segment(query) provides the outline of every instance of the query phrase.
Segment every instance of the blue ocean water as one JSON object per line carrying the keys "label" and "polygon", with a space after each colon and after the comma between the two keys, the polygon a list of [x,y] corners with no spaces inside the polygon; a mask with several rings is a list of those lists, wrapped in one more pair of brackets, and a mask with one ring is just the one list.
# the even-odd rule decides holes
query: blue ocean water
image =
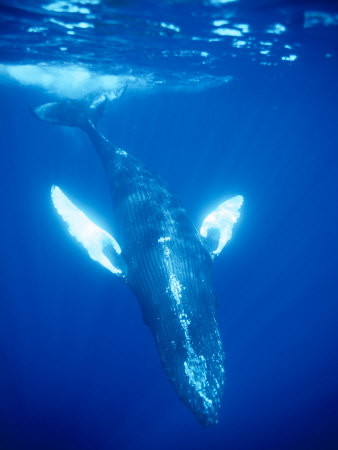
{"label": "blue ocean water", "polygon": [[[159,1],[48,0],[44,1],[2,1],[0,7],[0,144],[1,267],[0,336],[0,449],[24,449],[166,449],[338,449],[338,291],[337,287],[338,97],[338,8],[336,2],[239,0]],[[106,175],[94,149],[82,131],[36,121],[29,108],[62,97],[77,99],[103,91],[111,94],[111,105],[98,127],[112,142],[137,157],[166,180],[198,227],[205,216],[224,200],[240,193],[246,199],[232,238],[214,264],[214,287],[218,300],[218,319],[225,350],[226,382],[220,423],[205,430],[177,397],[165,376],[149,329],[144,325],[136,297],[120,280],[88,258],[86,252],[68,235],[50,200],[50,185],[59,184],[99,225],[114,234],[114,218]]]}

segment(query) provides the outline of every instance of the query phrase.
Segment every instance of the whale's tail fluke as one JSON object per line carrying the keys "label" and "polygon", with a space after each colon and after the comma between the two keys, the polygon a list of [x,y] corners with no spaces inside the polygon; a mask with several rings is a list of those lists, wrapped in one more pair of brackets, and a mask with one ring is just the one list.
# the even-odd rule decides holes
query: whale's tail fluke
{"label": "whale's tail fluke", "polygon": [[[43,104],[31,109],[33,115],[40,120],[60,125],[79,128],[86,132],[93,144],[100,157],[105,161],[111,158],[116,152],[117,148],[112,144],[101,134],[97,130],[96,125],[98,120],[106,110],[108,106],[113,99],[108,93],[102,92],[101,94],[84,98],[80,100],[76,99],[64,99],[59,101]],[[114,98],[116,98],[120,95],[119,91]]]}
{"label": "whale's tail fluke", "polygon": [[55,102],[47,103],[31,109],[33,115],[40,120],[60,125],[80,128],[87,131],[89,125],[95,125],[106,109],[109,99],[105,94],[102,94],[93,98],[87,98],[83,100],[71,99],[66,99]]}

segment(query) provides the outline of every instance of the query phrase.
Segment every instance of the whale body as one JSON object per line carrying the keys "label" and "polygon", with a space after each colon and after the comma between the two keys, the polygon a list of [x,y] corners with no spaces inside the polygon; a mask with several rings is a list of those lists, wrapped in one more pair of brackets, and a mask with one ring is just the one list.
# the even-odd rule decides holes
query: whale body
{"label": "whale body", "polygon": [[119,242],[95,224],[69,200],[59,187],[53,185],[51,193],[54,206],[67,224],[70,232],[87,250],[90,256],[127,283],[139,301],[144,321],[152,331],[164,370],[178,396],[193,413],[203,426],[218,423],[224,382],[224,353],[216,318],[216,302],[212,287],[211,276],[214,256],[218,255],[231,236],[233,224],[237,221],[243,197],[237,196],[223,203],[206,217],[198,232],[178,200],[161,177],[146,168],[141,161],[114,145],[96,130],[96,121],[105,108],[106,100],[103,96],[93,101],[65,100],[42,105],[34,109],[35,116],[42,120],[62,125],[79,127],[87,133],[103,163],[109,182]]}

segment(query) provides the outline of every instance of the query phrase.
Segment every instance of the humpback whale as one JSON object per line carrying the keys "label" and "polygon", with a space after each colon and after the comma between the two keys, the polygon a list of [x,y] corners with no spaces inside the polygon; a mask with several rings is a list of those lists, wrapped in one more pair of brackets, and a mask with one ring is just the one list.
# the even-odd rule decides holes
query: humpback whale
{"label": "humpback whale", "polygon": [[107,97],[103,94],[93,100],[65,100],[44,104],[33,109],[33,114],[41,120],[60,125],[77,127],[86,132],[102,162],[108,177],[119,243],[115,238],[92,222],[63,192],[58,186],[52,186],[51,195],[54,206],[67,225],[69,231],[85,248],[91,258],[122,279],[133,291],[139,302],[145,324],[150,327],[166,374],[177,394],[204,427],[219,422],[220,407],[225,377],[223,347],[216,319],[216,302],[211,279],[213,261],[231,237],[233,225],[238,219],[243,197],[239,195],[223,202],[204,219],[199,231],[195,228],[178,200],[161,177],[146,168],[142,162],[122,149],[115,146],[97,130],[96,125],[107,104]]}

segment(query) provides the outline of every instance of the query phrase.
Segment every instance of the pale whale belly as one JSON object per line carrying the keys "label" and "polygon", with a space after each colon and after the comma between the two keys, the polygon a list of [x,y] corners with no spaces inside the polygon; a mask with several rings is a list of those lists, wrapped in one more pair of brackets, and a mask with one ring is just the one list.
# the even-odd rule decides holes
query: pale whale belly
{"label": "pale whale belly", "polygon": [[135,158],[126,156],[117,161],[111,175],[111,188],[117,223],[128,269],[127,283],[131,287],[139,301],[142,310],[144,321],[151,329],[165,370],[169,379],[180,398],[193,410],[201,422],[206,425],[217,422],[224,379],[223,349],[215,317],[215,300],[211,285],[212,260],[208,252],[202,245],[196,230],[175,196],[169,192],[163,180],[146,169]]}

